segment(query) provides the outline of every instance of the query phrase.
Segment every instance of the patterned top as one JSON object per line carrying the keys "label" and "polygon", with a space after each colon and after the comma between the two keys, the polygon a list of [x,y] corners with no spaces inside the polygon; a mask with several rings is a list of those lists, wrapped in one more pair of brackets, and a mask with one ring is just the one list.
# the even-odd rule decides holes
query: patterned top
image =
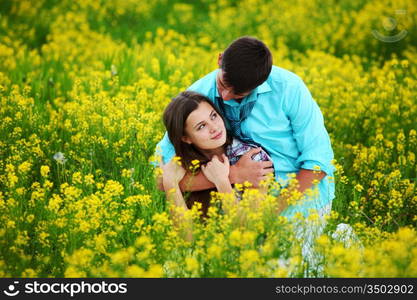
{"label": "patterned top", "polygon": [[[243,155],[247,152],[254,148],[258,147],[255,145],[243,142],[236,138],[233,138],[232,144],[228,146],[227,145],[226,154],[230,163],[230,165],[233,165],[237,163],[237,162],[241,157]],[[272,163],[272,159],[265,150],[262,149],[260,152],[252,156],[252,159],[256,161],[271,161]]]}

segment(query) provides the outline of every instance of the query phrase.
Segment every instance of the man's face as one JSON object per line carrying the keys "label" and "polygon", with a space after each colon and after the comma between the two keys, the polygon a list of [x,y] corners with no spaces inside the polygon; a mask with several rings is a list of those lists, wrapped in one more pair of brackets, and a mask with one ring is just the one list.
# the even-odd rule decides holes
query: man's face
{"label": "man's face", "polygon": [[241,94],[235,94],[233,90],[233,87],[227,85],[224,79],[223,71],[221,68],[220,70],[217,74],[216,79],[217,87],[219,94],[222,98],[224,101],[233,100],[231,99],[239,100],[245,97],[251,93],[251,91],[246,92]]}

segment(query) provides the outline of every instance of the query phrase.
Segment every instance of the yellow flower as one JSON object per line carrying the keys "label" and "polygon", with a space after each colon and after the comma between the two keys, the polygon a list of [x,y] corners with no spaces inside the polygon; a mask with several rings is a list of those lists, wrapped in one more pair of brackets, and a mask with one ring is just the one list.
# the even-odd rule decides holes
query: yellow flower
{"label": "yellow flower", "polygon": [[237,247],[239,247],[241,243],[242,234],[241,233],[237,228],[230,233],[229,240],[231,245]]}
{"label": "yellow flower", "polygon": [[195,273],[197,272],[199,268],[199,264],[196,258],[192,257],[186,257],[185,260],[185,267],[187,271],[191,273]]}
{"label": "yellow flower", "polygon": [[148,271],[146,272],[144,277],[149,278],[159,278],[163,277],[164,274],[163,269],[159,264],[153,264],[155,265],[151,265]]}
{"label": "yellow flower", "polygon": [[15,222],[11,220],[8,220],[7,223],[7,228],[11,229],[15,228]]}
{"label": "yellow flower", "polygon": [[34,278],[38,277],[38,276],[35,270],[31,269],[32,268],[28,268],[26,269],[22,272],[21,277],[28,278]]}
{"label": "yellow flower", "polygon": [[48,200],[50,201],[49,202],[47,208],[52,211],[57,212],[61,206],[62,202],[63,204],[63,199],[58,195],[57,194],[53,194],[52,198]]}
{"label": "yellow flower", "polygon": [[241,244],[249,246],[253,244],[256,238],[256,233],[252,231],[244,231],[241,237]]}
{"label": "yellow flower", "polygon": [[75,184],[82,184],[82,176],[81,172],[74,172],[72,176],[72,183]]}
{"label": "yellow flower", "polygon": [[33,214],[29,214],[26,218],[26,220],[30,223],[34,220],[35,216]]}
{"label": "yellow flower", "polygon": [[244,187],[246,188],[250,188],[252,185],[252,183],[247,181],[246,180],[243,184]]}
{"label": "yellow flower", "polygon": [[131,265],[126,268],[126,276],[129,277],[136,278],[140,278],[144,277],[145,271],[140,267],[136,265]]}
{"label": "yellow flower", "polygon": [[25,194],[27,190],[23,187],[18,188],[16,189],[16,193],[21,196]]}
{"label": "yellow flower", "polygon": [[243,270],[247,270],[260,262],[260,257],[258,252],[254,250],[246,250],[242,252],[239,258],[239,262]]}
{"label": "yellow flower", "polygon": [[109,196],[120,196],[122,195],[124,191],[124,187],[118,182],[113,180],[108,180],[105,185],[104,189],[104,193]]}
{"label": "yellow flower", "polygon": [[106,238],[105,234],[101,233],[94,238],[95,242],[95,249],[102,253],[106,253],[106,248],[108,243]]}
{"label": "yellow flower", "polygon": [[122,173],[122,177],[129,178],[133,175],[134,170],[133,168],[131,169],[123,169],[121,173]]}
{"label": "yellow flower", "polygon": [[220,259],[222,251],[222,248],[217,245],[211,245],[207,250],[207,254],[209,259]]}
{"label": "yellow flower", "polygon": [[18,181],[18,177],[13,173],[8,173],[7,177],[8,181],[8,186],[11,188],[13,188],[16,184]]}
{"label": "yellow flower", "polygon": [[133,257],[134,249],[130,247],[129,248],[120,250],[112,254],[111,255],[111,262],[117,265],[126,265]]}
{"label": "yellow flower", "polygon": [[42,177],[47,177],[50,171],[50,170],[49,166],[41,166],[40,172]]}
{"label": "yellow flower", "polygon": [[362,192],[364,189],[362,185],[358,184],[356,185],[355,186],[355,190],[359,191],[357,192]]}
{"label": "yellow flower", "polygon": [[24,162],[18,166],[18,171],[23,174],[27,173],[30,169],[30,168],[32,165],[30,162],[26,161]]}
{"label": "yellow flower", "polygon": [[237,191],[243,191],[243,184],[237,183],[236,182],[234,186]]}
{"label": "yellow flower", "polygon": [[172,160],[172,161],[176,163],[180,166],[182,166],[181,159],[181,158],[182,157],[174,156]]}
{"label": "yellow flower", "polygon": [[87,277],[87,276],[86,272],[78,270],[77,268],[73,266],[69,266],[65,271],[64,276],[66,278],[83,278]]}
{"label": "yellow flower", "polygon": [[47,190],[51,190],[53,186],[53,182],[49,181],[50,180],[45,180],[44,185],[43,183],[43,187]]}
{"label": "yellow flower", "polygon": [[314,165],[313,168],[313,173],[320,173],[321,169],[321,167],[317,165]]}
{"label": "yellow flower", "polygon": [[90,185],[94,184],[94,176],[92,174],[88,174],[84,176],[84,180],[85,184]]}
{"label": "yellow flower", "polygon": [[200,161],[196,159],[194,160],[192,160],[191,163],[190,170],[193,171],[197,170],[200,166]]}
{"label": "yellow flower", "polygon": [[[143,235],[139,237],[138,237],[135,242],[135,246],[139,248],[140,247],[142,247],[146,245],[151,244],[151,240],[148,236],[144,235]],[[143,220],[141,220],[142,222],[143,224]]]}

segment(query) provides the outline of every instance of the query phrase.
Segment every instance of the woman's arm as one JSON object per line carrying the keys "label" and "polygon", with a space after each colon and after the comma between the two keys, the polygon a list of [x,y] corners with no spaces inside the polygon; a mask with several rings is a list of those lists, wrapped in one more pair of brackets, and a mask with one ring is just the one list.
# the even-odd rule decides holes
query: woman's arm
{"label": "woman's arm", "polygon": [[218,192],[223,193],[229,193],[234,192],[230,182],[229,177],[230,168],[229,161],[226,155],[224,153],[222,156],[223,161],[222,163],[216,155],[213,156],[212,160],[205,165],[201,166],[202,173],[204,174],[206,178],[214,184]]}
{"label": "woman's arm", "polygon": [[175,227],[177,227],[185,240],[192,241],[192,219],[184,217],[185,213],[188,209],[181,191],[179,186],[179,182],[185,174],[185,170],[175,161],[172,161],[162,167],[163,174],[162,177],[162,185],[166,194],[167,199],[169,203],[169,210]]}
{"label": "woman's arm", "polygon": [[[179,184],[180,180],[184,177],[185,171],[177,162],[172,160],[168,163],[160,167],[163,171],[162,178],[162,184],[163,188],[167,195],[167,197],[173,205],[174,204],[180,207],[186,207],[184,199],[179,188]],[[173,193],[173,189],[180,191]]]}
{"label": "woman's arm", "polygon": [[[265,180],[268,174],[273,172],[273,164],[269,161],[254,161],[251,157],[261,151],[261,148],[253,148],[242,156],[237,163],[229,168],[229,182],[232,184],[248,181],[252,183],[254,187],[258,187],[261,180]],[[188,191],[198,191],[210,189],[216,187],[214,183],[210,180],[201,171],[197,174],[192,174],[191,172],[187,172],[183,179],[180,182],[180,187],[183,192]]]}
{"label": "woman's arm", "polygon": [[227,197],[223,198],[226,201],[223,201],[223,208],[226,214],[228,214],[231,208],[238,203],[237,197],[235,197],[234,191],[230,182],[229,177],[230,164],[227,156],[222,154],[223,162],[218,159],[217,156],[213,156],[212,160],[202,167],[202,173],[216,186],[218,193],[224,193],[232,198]]}

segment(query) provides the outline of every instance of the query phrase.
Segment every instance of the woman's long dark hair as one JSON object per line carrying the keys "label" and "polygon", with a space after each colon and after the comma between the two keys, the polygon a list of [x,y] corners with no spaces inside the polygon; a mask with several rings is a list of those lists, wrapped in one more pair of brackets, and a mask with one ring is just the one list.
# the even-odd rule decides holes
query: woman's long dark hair
{"label": "woman's long dark hair", "polygon": [[[176,155],[180,157],[183,165],[186,170],[189,170],[192,165],[192,160],[199,160],[200,164],[204,164],[209,161],[205,155],[200,152],[198,148],[191,144],[186,143],[182,141],[182,137],[186,135],[185,130],[186,121],[188,117],[193,111],[197,109],[200,103],[205,102],[209,104],[223,120],[225,122],[224,118],[218,109],[210,100],[210,99],[198,93],[191,91],[183,91],[169,103],[164,112],[163,117],[164,124],[167,130],[169,138],[174,147]],[[231,142],[230,134],[226,134],[226,142],[224,145],[225,149]]]}
{"label": "woman's long dark hair", "polygon": [[[193,111],[197,109],[200,103],[205,102],[209,104],[223,120],[224,123],[226,121],[216,106],[211,103],[210,99],[198,93],[191,91],[184,91],[174,98],[172,100],[165,109],[163,116],[163,121],[167,131],[170,140],[174,147],[176,155],[181,158],[182,165],[187,171],[193,166],[192,161],[197,160],[199,161],[199,165],[206,164],[209,160],[199,149],[192,144],[185,143],[181,138],[186,135],[185,131],[186,121],[188,117]],[[190,194],[186,202],[189,209],[196,201],[202,203],[203,216],[206,217],[210,198],[210,192],[216,189],[214,189],[190,193]],[[226,133],[226,142],[224,146],[225,150],[228,145],[232,143],[232,138],[230,134]],[[197,168],[193,172],[198,173],[201,168]]]}

